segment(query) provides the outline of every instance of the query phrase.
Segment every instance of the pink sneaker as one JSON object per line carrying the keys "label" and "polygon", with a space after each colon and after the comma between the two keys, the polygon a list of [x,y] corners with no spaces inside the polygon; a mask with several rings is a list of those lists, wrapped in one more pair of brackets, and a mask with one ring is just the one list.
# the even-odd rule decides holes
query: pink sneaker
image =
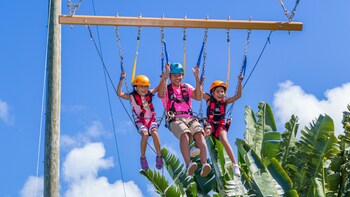
{"label": "pink sneaker", "polygon": [[146,171],[149,169],[149,168],[146,157],[142,157],[140,158],[141,168]]}
{"label": "pink sneaker", "polygon": [[163,165],[163,163],[162,156],[157,156],[156,159],[156,168],[158,169],[162,169]]}

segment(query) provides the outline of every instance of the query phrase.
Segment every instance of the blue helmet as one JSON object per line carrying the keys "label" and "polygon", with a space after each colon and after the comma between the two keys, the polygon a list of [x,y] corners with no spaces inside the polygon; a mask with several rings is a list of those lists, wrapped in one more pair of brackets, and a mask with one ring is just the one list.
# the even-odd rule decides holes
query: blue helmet
{"label": "blue helmet", "polygon": [[171,62],[170,69],[170,74],[184,74],[184,70],[183,67],[180,63],[174,62],[172,64]]}

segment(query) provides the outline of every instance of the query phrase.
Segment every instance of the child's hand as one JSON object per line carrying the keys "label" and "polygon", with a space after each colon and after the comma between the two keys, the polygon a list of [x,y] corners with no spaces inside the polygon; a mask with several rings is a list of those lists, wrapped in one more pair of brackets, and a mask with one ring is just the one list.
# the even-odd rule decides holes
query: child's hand
{"label": "child's hand", "polygon": [[168,76],[169,76],[170,72],[170,66],[169,61],[166,65],[166,69],[165,67],[166,71],[165,69],[165,75]]}
{"label": "child's hand", "polygon": [[120,79],[121,80],[125,78],[126,77],[126,73],[125,72],[121,72]]}
{"label": "child's hand", "polygon": [[192,68],[192,70],[194,74],[195,77],[199,77],[199,74],[200,70],[199,66],[194,66],[196,67]]}
{"label": "child's hand", "polygon": [[244,74],[240,74],[238,77],[238,81],[242,82],[240,81],[242,81],[244,76],[242,75]]}

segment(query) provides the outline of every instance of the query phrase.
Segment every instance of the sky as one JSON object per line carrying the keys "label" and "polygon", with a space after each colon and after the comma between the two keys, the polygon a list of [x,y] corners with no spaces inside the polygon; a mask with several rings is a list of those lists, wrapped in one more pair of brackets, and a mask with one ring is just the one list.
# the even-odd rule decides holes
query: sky
{"label": "sky", "polygon": [[[114,27],[91,27],[95,40],[100,43],[105,64],[113,83],[105,79],[102,64],[86,27],[77,25],[62,25],[62,69],[60,161],[60,196],[68,197],[87,196],[125,196],[140,197],[157,196],[152,185],[139,172],[140,138],[127,114],[131,111],[128,101],[124,103],[126,112],[114,91],[113,86],[116,86],[120,75],[120,61]],[[341,123],[342,114],[350,100],[349,59],[350,44],[348,14],[350,2],[345,0],[329,1],[301,0],[293,21],[303,22],[303,31],[276,31],[271,34],[270,42],[243,90],[243,95],[235,104],[232,116],[233,120],[228,136],[236,153],[235,139],[242,139],[245,128],[244,117],[245,106],[249,106],[256,114],[259,101],[265,101],[272,107],[279,132],[284,132],[284,123],[288,121],[292,114],[298,115],[302,130],[321,114],[327,114],[334,120],[336,137],[343,132]],[[0,83],[0,154],[2,158],[0,165],[0,195],[5,197],[20,196],[42,196],[43,192],[45,117],[45,111],[41,105],[45,104],[46,86],[45,71],[46,61],[48,1],[22,1],[18,3],[4,0],[0,20],[2,27],[0,33]],[[124,1],[91,1],[87,0],[82,2],[75,15],[94,15],[94,3],[96,15],[115,16],[118,12],[120,16],[144,17],[197,18],[248,20],[279,21],[288,21],[278,1],[237,0],[201,1],[134,0]],[[145,28],[141,32],[136,74],[146,74],[151,80],[151,87],[155,87],[159,81],[161,59],[160,28]],[[206,67],[204,87],[207,91],[212,81],[226,79],[228,57],[227,52],[226,31],[210,29],[208,33]],[[231,69],[228,96],[234,94],[247,34],[247,30],[231,30]],[[136,51],[137,27],[120,27],[121,43],[128,83],[131,79],[131,72]],[[184,82],[194,84],[194,78],[190,68],[196,64],[203,37],[204,29],[187,29],[187,67]],[[183,62],[183,28],[165,28],[165,35],[170,61]],[[247,53],[248,61],[246,73],[250,73],[258,59],[270,32],[255,29],[251,34]],[[182,160],[178,140],[162,125],[159,130],[161,144]],[[155,153],[148,146],[146,156],[151,169],[155,168]],[[62,14],[69,14],[68,2],[62,1]],[[156,113],[161,114],[163,109],[159,101],[155,99]],[[286,6],[290,11],[294,6],[295,1],[284,0]],[[200,102],[194,102],[194,110],[199,112]],[[149,138],[149,143],[153,148],[153,141]]]}

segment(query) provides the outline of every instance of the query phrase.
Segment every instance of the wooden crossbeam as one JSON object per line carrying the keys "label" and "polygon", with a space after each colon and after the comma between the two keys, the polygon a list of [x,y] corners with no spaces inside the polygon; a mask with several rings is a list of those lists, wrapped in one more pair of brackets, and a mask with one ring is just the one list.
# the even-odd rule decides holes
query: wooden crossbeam
{"label": "wooden crossbeam", "polygon": [[298,22],[290,22],[268,21],[242,20],[223,20],[205,19],[173,18],[161,18],[139,17],[132,17],[110,16],[104,16],[70,15],[59,15],[59,24],[84,25],[90,25],[113,26],[128,26],[151,27],[159,27],[182,28],[197,28],[220,29],[240,29],[263,30],[278,30],[297,31],[301,31],[304,23]]}

